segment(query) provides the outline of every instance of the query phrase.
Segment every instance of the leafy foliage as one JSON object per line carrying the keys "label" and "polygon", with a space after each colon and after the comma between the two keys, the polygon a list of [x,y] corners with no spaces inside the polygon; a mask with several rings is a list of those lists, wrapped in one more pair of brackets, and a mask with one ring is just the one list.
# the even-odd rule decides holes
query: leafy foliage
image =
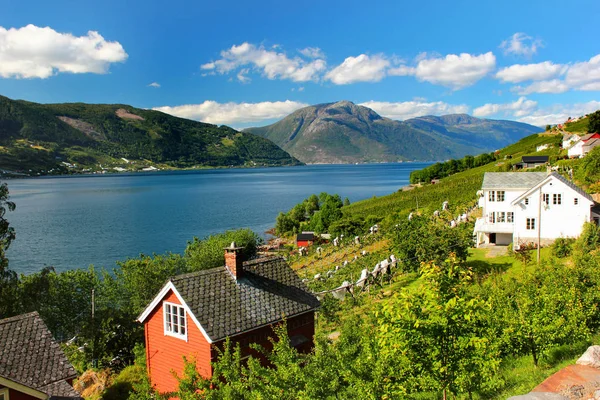
{"label": "leafy foliage", "polygon": [[443,218],[432,219],[422,216],[415,216],[410,219],[403,220],[395,226],[391,234],[393,248],[403,265],[404,271],[411,272],[417,271],[422,263],[442,263],[452,252],[458,260],[465,261],[468,255],[468,250],[472,243],[472,226],[468,224],[461,224],[453,228],[450,227],[447,220]]}
{"label": "leafy foliage", "polygon": [[495,159],[493,154],[484,153],[475,157],[468,155],[461,159],[454,159],[441,163],[437,163],[423,169],[412,171],[410,175],[410,183],[428,183],[434,179],[440,179],[468,169],[479,167],[494,161]]}
{"label": "leafy foliage", "polygon": [[256,255],[257,248],[262,243],[262,239],[250,229],[239,229],[213,235],[211,235],[201,240],[196,237],[187,245],[185,252],[185,262],[189,271],[195,271],[213,268],[224,265],[224,248],[235,242],[238,247],[242,247],[241,254],[245,259],[249,259]]}
{"label": "leafy foliage", "polygon": [[600,110],[588,115],[589,122],[588,131],[591,132],[600,132]]}

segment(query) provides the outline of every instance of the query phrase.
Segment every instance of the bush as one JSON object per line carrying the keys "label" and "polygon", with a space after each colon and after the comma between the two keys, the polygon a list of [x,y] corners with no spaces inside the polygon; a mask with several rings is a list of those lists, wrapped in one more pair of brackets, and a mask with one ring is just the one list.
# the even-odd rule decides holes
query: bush
{"label": "bush", "polygon": [[575,239],[569,238],[559,238],[555,240],[552,246],[552,254],[556,257],[560,258],[564,258],[570,256],[572,249],[573,244],[575,241]]}

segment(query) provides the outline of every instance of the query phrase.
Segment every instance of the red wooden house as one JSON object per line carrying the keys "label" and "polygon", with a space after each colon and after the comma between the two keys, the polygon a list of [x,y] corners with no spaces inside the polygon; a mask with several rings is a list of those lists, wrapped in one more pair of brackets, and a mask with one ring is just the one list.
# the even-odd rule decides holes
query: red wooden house
{"label": "red wooden house", "polygon": [[268,338],[273,336],[273,326],[285,319],[291,344],[304,353],[313,348],[314,324],[314,313],[320,303],[281,257],[271,257],[244,262],[233,242],[231,247],[225,250],[225,266],[182,275],[171,278],[137,320],[144,323],[148,371],[152,384],[159,393],[170,393],[177,390],[177,381],[172,372],[181,376],[184,364],[183,357],[194,358],[199,372],[206,378],[211,377],[213,372],[211,364],[217,357],[216,347],[222,347],[227,337],[233,345],[240,343],[243,358],[256,353],[248,347],[252,343],[258,343],[268,350],[271,346]]}
{"label": "red wooden house", "polygon": [[82,398],[73,388],[72,383],[77,374],[37,312],[25,314],[0,320],[0,400],[73,400]]}

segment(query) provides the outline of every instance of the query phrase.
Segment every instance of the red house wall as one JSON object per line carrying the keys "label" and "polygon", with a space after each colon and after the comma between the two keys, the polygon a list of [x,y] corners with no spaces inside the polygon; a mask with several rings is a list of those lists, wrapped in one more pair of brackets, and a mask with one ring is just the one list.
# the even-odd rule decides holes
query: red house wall
{"label": "red house wall", "polygon": [[[218,353],[210,345],[188,314],[187,316],[188,341],[164,334],[164,327],[163,302],[166,301],[177,304],[181,304],[174,293],[170,291],[163,300],[150,315],[145,323],[145,332],[148,374],[152,383],[158,392],[163,393],[176,392],[178,384],[173,372],[181,376],[184,364],[183,356],[195,358],[198,371],[205,377],[209,379],[212,375],[211,361],[216,360]],[[238,342],[242,350],[242,357],[249,355],[260,356],[248,346],[252,343],[258,343],[268,351],[273,348],[268,338],[275,337],[273,326],[269,325],[255,330],[231,337],[231,342],[235,347]],[[298,350],[305,353],[310,352],[314,346],[314,312],[310,312],[287,319],[288,334],[290,338],[296,335],[304,335],[309,341],[299,346]],[[223,349],[224,340],[213,344]]]}
{"label": "red house wall", "polygon": [[[255,342],[268,351],[272,350],[272,345],[269,339],[276,337],[274,332],[273,325],[269,325],[238,335],[230,337],[230,340],[233,347],[239,344],[242,352],[242,357],[250,355],[261,358],[266,361],[263,357],[254,350],[250,349],[249,345]],[[300,352],[307,353],[313,350],[314,344],[314,312],[308,312],[308,313],[293,317],[286,320],[288,335],[290,338],[296,335],[302,335],[309,340],[297,348]],[[225,341],[221,341],[214,344],[222,349],[224,346]],[[216,360],[217,353],[213,351],[213,361]]]}
{"label": "red house wall", "polygon": [[[145,332],[148,374],[152,383],[158,392],[163,393],[173,392],[177,390],[178,383],[172,372],[176,372],[181,377],[184,365],[183,356],[189,359],[195,357],[199,373],[208,378],[212,376],[212,369],[210,364],[211,354],[211,349],[210,345],[187,312],[186,314],[187,332],[187,342],[183,339],[165,335],[164,328],[163,301],[150,315],[145,323]],[[173,292],[169,292],[162,300],[177,304],[181,304]]]}
{"label": "red house wall", "polygon": [[300,247],[307,247],[312,246],[313,242],[312,241],[304,240],[300,240],[298,241],[297,242],[297,246]]}
{"label": "red house wall", "polygon": [[[8,396],[10,400],[39,400],[38,398],[34,397],[22,392],[9,388],[8,391]],[[4,386],[0,385],[0,390],[5,388]]]}

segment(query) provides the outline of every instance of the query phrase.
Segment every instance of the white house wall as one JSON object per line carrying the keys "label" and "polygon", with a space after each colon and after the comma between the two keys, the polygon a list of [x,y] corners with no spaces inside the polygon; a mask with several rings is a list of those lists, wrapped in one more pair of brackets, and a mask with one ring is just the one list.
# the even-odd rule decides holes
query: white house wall
{"label": "white house wall", "polygon": [[583,152],[583,146],[584,142],[581,140],[568,149],[568,156],[571,157],[578,157],[582,156]]}
{"label": "white house wall", "polygon": [[[547,241],[562,237],[579,237],[584,223],[590,221],[590,207],[592,203],[587,199],[562,182],[555,178],[542,187],[542,194],[549,194],[549,205],[542,202],[540,239]],[[540,221],[538,217],[539,190],[535,190],[529,197],[529,204],[525,205],[524,199],[515,205],[515,220],[513,240],[523,242],[537,242],[538,228]],[[527,218],[535,219],[535,229],[527,230]],[[561,194],[561,205],[553,204],[553,194]],[[578,205],[574,204],[574,198],[578,198]]]}

